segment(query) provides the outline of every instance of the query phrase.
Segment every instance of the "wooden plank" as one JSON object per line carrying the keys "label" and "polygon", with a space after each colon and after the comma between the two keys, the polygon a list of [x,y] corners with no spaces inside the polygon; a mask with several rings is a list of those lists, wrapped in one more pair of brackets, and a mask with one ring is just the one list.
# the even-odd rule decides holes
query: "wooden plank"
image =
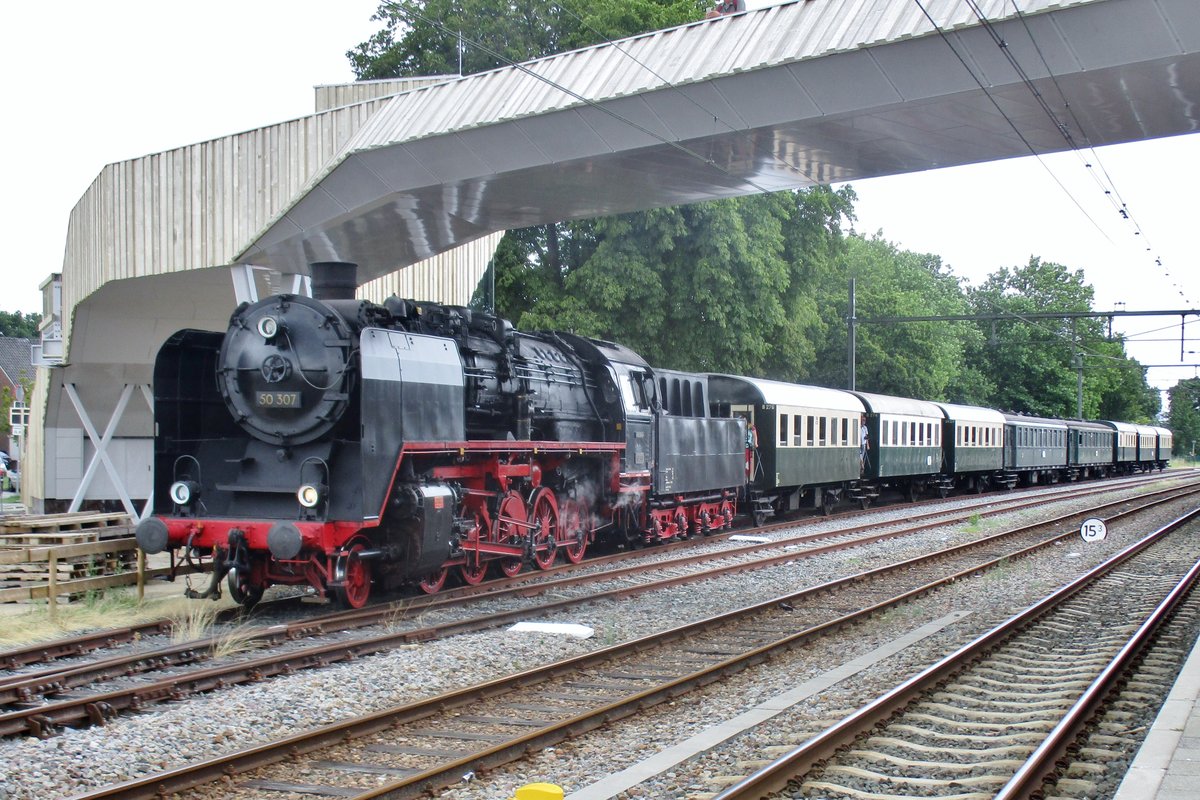
{"label": "wooden plank", "polygon": [[410,768],[390,767],[382,765],[339,761],[311,761],[309,766],[315,768],[374,774],[380,774],[404,777],[422,772],[421,770]]}
{"label": "wooden plank", "polygon": [[411,735],[434,738],[444,738],[467,741],[499,742],[508,741],[511,737],[501,734],[487,734],[469,731],[463,731],[432,729],[420,729],[406,732]]}
{"label": "wooden plank", "polygon": [[97,542],[90,542],[52,547],[30,547],[0,550],[0,565],[21,563],[44,562],[49,560],[50,552],[53,549],[60,559],[68,559],[76,557],[106,553],[115,553],[134,552],[137,548],[136,539],[131,537]]}
{"label": "wooden plank", "polygon": [[363,749],[369,752],[375,752],[398,755],[411,755],[441,758],[461,758],[471,755],[475,751],[458,751],[399,745],[376,744],[367,746]]}
{"label": "wooden plank", "polygon": [[490,725],[500,725],[538,727],[544,727],[550,723],[546,721],[520,718],[504,717],[478,716],[461,716],[454,718],[456,722],[462,722],[483,724]]}
{"label": "wooden plank", "polygon": [[[68,594],[83,594],[89,591],[94,591],[123,586],[134,586],[137,582],[137,572],[129,572],[120,574],[60,582],[57,585],[56,592],[59,597]],[[23,602],[48,599],[49,584],[41,584],[34,586],[0,589],[0,602]],[[146,570],[146,577],[151,578],[168,575],[170,571],[169,567]],[[192,574],[200,571],[181,565],[177,570],[176,575]]]}
{"label": "wooden plank", "polygon": [[123,513],[86,513],[43,515],[28,515],[17,517],[6,517],[0,521],[0,538],[14,534],[41,532],[63,532],[84,530],[98,533],[111,528],[121,528],[128,529],[132,526],[128,515]]}
{"label": "wooden plank", "polygon": [[262,780],[251,780],[237,783],[237,787],[260,790],[300,794],[313,794],[322,796],[343,797],[354,797],[362,794],[362,790],[358,789],[309,784]]}

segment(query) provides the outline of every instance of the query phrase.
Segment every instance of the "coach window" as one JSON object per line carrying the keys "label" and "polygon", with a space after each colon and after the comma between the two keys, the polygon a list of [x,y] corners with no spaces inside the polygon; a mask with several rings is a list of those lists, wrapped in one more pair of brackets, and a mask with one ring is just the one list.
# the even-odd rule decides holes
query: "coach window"
{"label": "coach window", "polygon": [[778,418],[779,434],[779,444],[782,446],[787,446],[788,442],[788,414],[780,413]]}
{"label": "coach window", "polygon": [[827,446],[827,439],[828,421],[826,417],[822,416],[818,418],[819,429],[818,446]]}
{"label": "coach window", "polygon": [[793,442],[795,446],[804,446],[804,417],[801,415],[793,415]]}

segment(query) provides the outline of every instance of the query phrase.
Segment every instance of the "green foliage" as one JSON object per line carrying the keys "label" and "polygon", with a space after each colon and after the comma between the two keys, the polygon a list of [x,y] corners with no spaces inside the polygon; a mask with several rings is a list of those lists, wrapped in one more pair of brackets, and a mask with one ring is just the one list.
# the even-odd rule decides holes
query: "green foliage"
{"label": "green foliage", "polygon": [[34,313],[10,312],[0,311],[0,336],[35,339],[39,336],[40,314]]}
{"label": "green foliage", "polygon": [[[808,378],[823,385],[844,386],[847,381],[847,328],[842,321],[848,317],[848,281],[852,276],[856,281],[856,316],[860,318],[947,315],[970,313],[959,281],[937,256],[903,251],[878,236],[870,239],[850,237],[838,271],[830,276],[821,293],[834,313],[827,316],[829,331]],[[917,322],[858,326],[857,332],[856,387],[868,391],[937,400],[945,398],[959,382],[964,350],[978,335],[969,323]]]}
{"label": "green foliage", "polygon": [[627,344],[656,365],[682,369],[743,372],[793,380],[803,374],[814,352],[812,332],[824,328],[812,291],[813,276],[827,272],[843,245],[839,221],[852,212],[852,191],[818,188],[803,192],[785,192],[718,201],[514,231],[501,257],[496,258],[497,309],[524,328],[562,328]]}
{"label": "green foliage", "polygon": [[1081,359],[1084,372],[1083,417],[1149,421],[1158,411],[1157,395],[1145,385],[1144,370],[1124,354],[1123,343],[1106,339],[1101,319],[1033,319],[1027,315],[1043,312],[1091,312],[1094,290],[1084,279],[1083,270],[1069,271],[1066,267],[1033,257],[1025,267],[999,269],[969,295],[977,314],[1003,314],[1001,321],[979,323],[982,336],[968,352],[968,358],[996,381],[989,404],[1002,409],[1051,417],[1075,417],[1078,404],[1078,370]]}
{"label": "green foliage", "polygon": [[558,4],[527,0],[500,3],[493,0],[404,0],[394,3],[381,3],[373,18],[385,26],[369,39],[346,53],[359,80],[409,76],[459,74],[459,32],[463,36],[462,73],[471,74],[568,50],[700,19],[707,5],[693,0],[579,0]]}
{"label": "green foliage", "polygon": [[1200,438],[1200,378],[1189,378],[1179,381],[1170,391],[1170,409],[1167,425],[1174,434],[1174,453],[1181,455],[1192,455]]}

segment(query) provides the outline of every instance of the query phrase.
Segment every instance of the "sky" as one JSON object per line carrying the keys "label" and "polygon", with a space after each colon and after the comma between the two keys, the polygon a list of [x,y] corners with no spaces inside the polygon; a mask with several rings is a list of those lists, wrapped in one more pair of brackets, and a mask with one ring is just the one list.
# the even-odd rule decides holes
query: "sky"
{"label": "sky", "polygon": [[[102,3],[62,0],[56,4],[9,3],[0,35],[0,67],[6,78],[6,113],[0,136],[7,159],[0,210],[6,254],[0,265],[0,311],[40,311],[39,284],[52,272],[60,271],[70,210],[106,164],[275,123],[312,112],[314,86],[353,80],[345,52],[380,28],[371,18],[378,0],[213,0],[200,4],[137,0]],[[878,233],[905,249],[936,254],[959,276],[976,285],[998,268],[1023,266],[1032,255],[1082,271],[1096,290],[1096,310],[1197,309],[1200,297],[1197,245],[1200,222],[1200,133],[1081,152],[1026,158],[855,182],[858,232]],[[1180,364],[1180,318],[1128,318],[1115,327],[1130,337],[1129,354],[1146,364]],[[1150,384],[1162,390],[1200,371],[1192,367],[1151,369]],[[1114,188],[1133,220],[1123,219],[1100,184]],[[1184,353],[1183,364],[1200,364],[1200,352]],[[1182,349],[1200,351],[1199,341],[1187,341]]]}

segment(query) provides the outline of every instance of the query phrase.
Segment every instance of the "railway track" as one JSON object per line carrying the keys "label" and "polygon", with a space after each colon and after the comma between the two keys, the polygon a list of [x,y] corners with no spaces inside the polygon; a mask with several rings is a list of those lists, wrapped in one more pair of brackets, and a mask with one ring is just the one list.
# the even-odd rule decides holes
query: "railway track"
{"label": "railway track", "polygon": [[[792,530],[829,522],[826,517],[806,517],[771,523],[760,527],[720,532],[705,538],[671,542],[647,551],[622,552],[590,558],[581,565],[567,564],[488,581],[477,586],[465,585],[445,590],[433,597],[423,596],[380,604],[361,610],[313,615],[307,610],[311,624],[301,635],[318,635],[325,629],[336,629],[344,619],[347,627],[373,624],[383,616],[394,616],[398,608],[417,609],[436,607],[448,600],[506,593],[515,588],[557,581],[565,574],[580,574],[628,561],[646,552],[661,556],[726,541],[734,536]],[[16,674],[27,667],[62,660],[70,660],[171,635],[175,624],[173,620],[164,618],[124,627],[89,632],[0,651],[0,669]],[[1151,475],[1093,484],[1073,484],[1068,487],[1035,491],[1033,497],[1019,500],[1001,494],[976,498],[952,512],[941,508],[947,502],[938,498],[919,501],[912,506],[932,505],[935,509],[908,515],[907,520],[952,520],[977,507],[982,518],[1066,498],[1076,498],[1133,488],[1162,481],[1164,477]],[[300,605],[301,598],[290,597],[261,603],[252,618],[288,614]],[[246,621],[245,612],[238,607],[221,611],[215,622],[230,625]],[[871,522],[817,534],[818,538],[867,529]],[[869,511],[854,511],[838,518],[851,519],[877,514],[880,509]],[[53,675],[57,668],[23,673],[29,678]],[[1185,480],[1193,473],[1181,471],[1169,477]],[[749,545],[740,550],[751,551],[755,546]]]}
{"label": "railway track", "polygon": [[[1193,626],[1200,600],[1184,605],[1200,576],[1200,543],[1194,537],[1169,535],[1200,520],[1200,508],[1155,531],[1043,600],[794,748],[716,796],[720,800],[785,797],[858,798],[885,795],[1009,800],[1038,796],[1094,796],[1095,784],[1087,778],[1104,771],[1104,762],[1120,757],[1113,752],[1122,703],[1145,703],[1146,681],[1170,682],[1145,651],[1180,606]],[[1130,684],[1129,672],[1142,660],[1145,677]],[[1091,721],[1092,729],[1083,745],[1076,743]]]}
{"label": "railway track", "polygon": [[[466,597],[496,597],[520,591],[519,587],[530,587],[526,594],[571,583],[570,577],[564,582],[563,575],[585,575],[594,570],[603,570],[647,555],[669,559],[676,553],[725,542],[731,537],[791,530],[829,522],[821,516],[778,522],[751,529],[723,532],[704,538],[669,543],[652,550],[625,552],[591,558],[580,565],[568,564],[493,580],[474,586],[466,585],[446,590],[435,596],[419,596],[375,605],[366,609],[313,615],[306,610],[306,622],[289,629],[289,637],[319,635],[327,631],[377,624],[380,619],[394,617],[398,611],[413,612],[445,605]],[[171,636],[175,621],[163,618],[130,626],[89,632],[0,651],[0,669],[12,674],[0,677],[0,682],[12,680],[18,676],[47,678],[60,670],[54,667],[38,671],[21,671],[26,667],[62,660],[76,659],[160,637]],[[914,505],[935,505],[933,510],[908,515],[905,520],[949,523],[977,513],[981,518],[1044,505],[1051,502],[1113,492],[1163,480],[1161,476],[1139,477],[1096,485],[1081,485],[1036,492],[1033,497],[1011,498],[1006,495],[979,498],[951,511],[941,508],[945,501],[938,499],[921,501]],[[879,525],[867,522],[809,535],[789,536],[769,546],[787,546],[806,541],[852,534]],[[299,605],[295,597],[261,603],[253,619],[283,614]],[[240,624],[248,620],[240,608],[225,609],[217,616],[217,624]],[[726,548],[729,555],[756,551],[761,545]],[[852,512],[844,517],[852,519],[876,512]],[[707,550],[694,560],[701,561],[715,557]],[[1187,478],[1191,472],[1171,477]]]}
{"label": "railway track", "polygon": [[[370,636],[345,638],[345,632],[373,625],[398,625],[398,610],[381,607],[242,632],[237,646],[258,651],[250,657],[209,663],[225,644],[220,636],[69,667],[10,676],[0,681],[0,736],[31,735],[46,738],[66,728],[106,723],[122,712],[142,710],[155,703],[186,698],[191,695],[356,658],[416,642],[495,627],[597,601],[625,597],[748,570],[753,570],[907,534],[947,522],[946,513],[936,513],[936,523],[919,518],[880,533],[861,533],[860,529],[784,537],[768,545],[745,545],[719,554],[692,555],[587,574],[570,574],[539,586],[539,590],[561,595],[567,590],[585,588],[586,593],[532,606],[520,601],[508,609],[430,625],[415,625]],[[1123,499],[962,545],[966,553],[1013,537],[1131,502]],[[471,601],[469,597],[448,598],[430,597],[404,610],[411,619],[438,607],[446,611]],[[1143,495],[1137,502],[1155,502],[1197,490],[1194,484]],[[528,589],[519,585],[487,593],[488,600],[519,600]],[[986,513],[999,514],[1046,500],[996,504]],[[130,683],[133,675],[148,675],[150,679]],[[613,583],[608,588],[586,590],[598,583]],[[123,682],[119,688],[107,688],[109,682]],[[926,558],[946,558],[947,553],[936,553]],[[979,514],[969,509],[954,516]],[[260,654],[269,647],[278,652]]]}
{"label": "railway track", "polygon": [[[367,716],[80,796],[90,798],[145,797],[172,794],[203,784],[205,798],[277,790],[329,796],[406,797],[455,783],[468,771],[487,768],[628,715],[763,662],[777,654],[877,612],[1004,563],[1077,534],[1073,532],[1000,548],[1008,533],[989,538],[993,552],[919,562],[912,560],[831,582],[564,661],[446,693]],[[864,607],[864,593],[874,597]]]}

